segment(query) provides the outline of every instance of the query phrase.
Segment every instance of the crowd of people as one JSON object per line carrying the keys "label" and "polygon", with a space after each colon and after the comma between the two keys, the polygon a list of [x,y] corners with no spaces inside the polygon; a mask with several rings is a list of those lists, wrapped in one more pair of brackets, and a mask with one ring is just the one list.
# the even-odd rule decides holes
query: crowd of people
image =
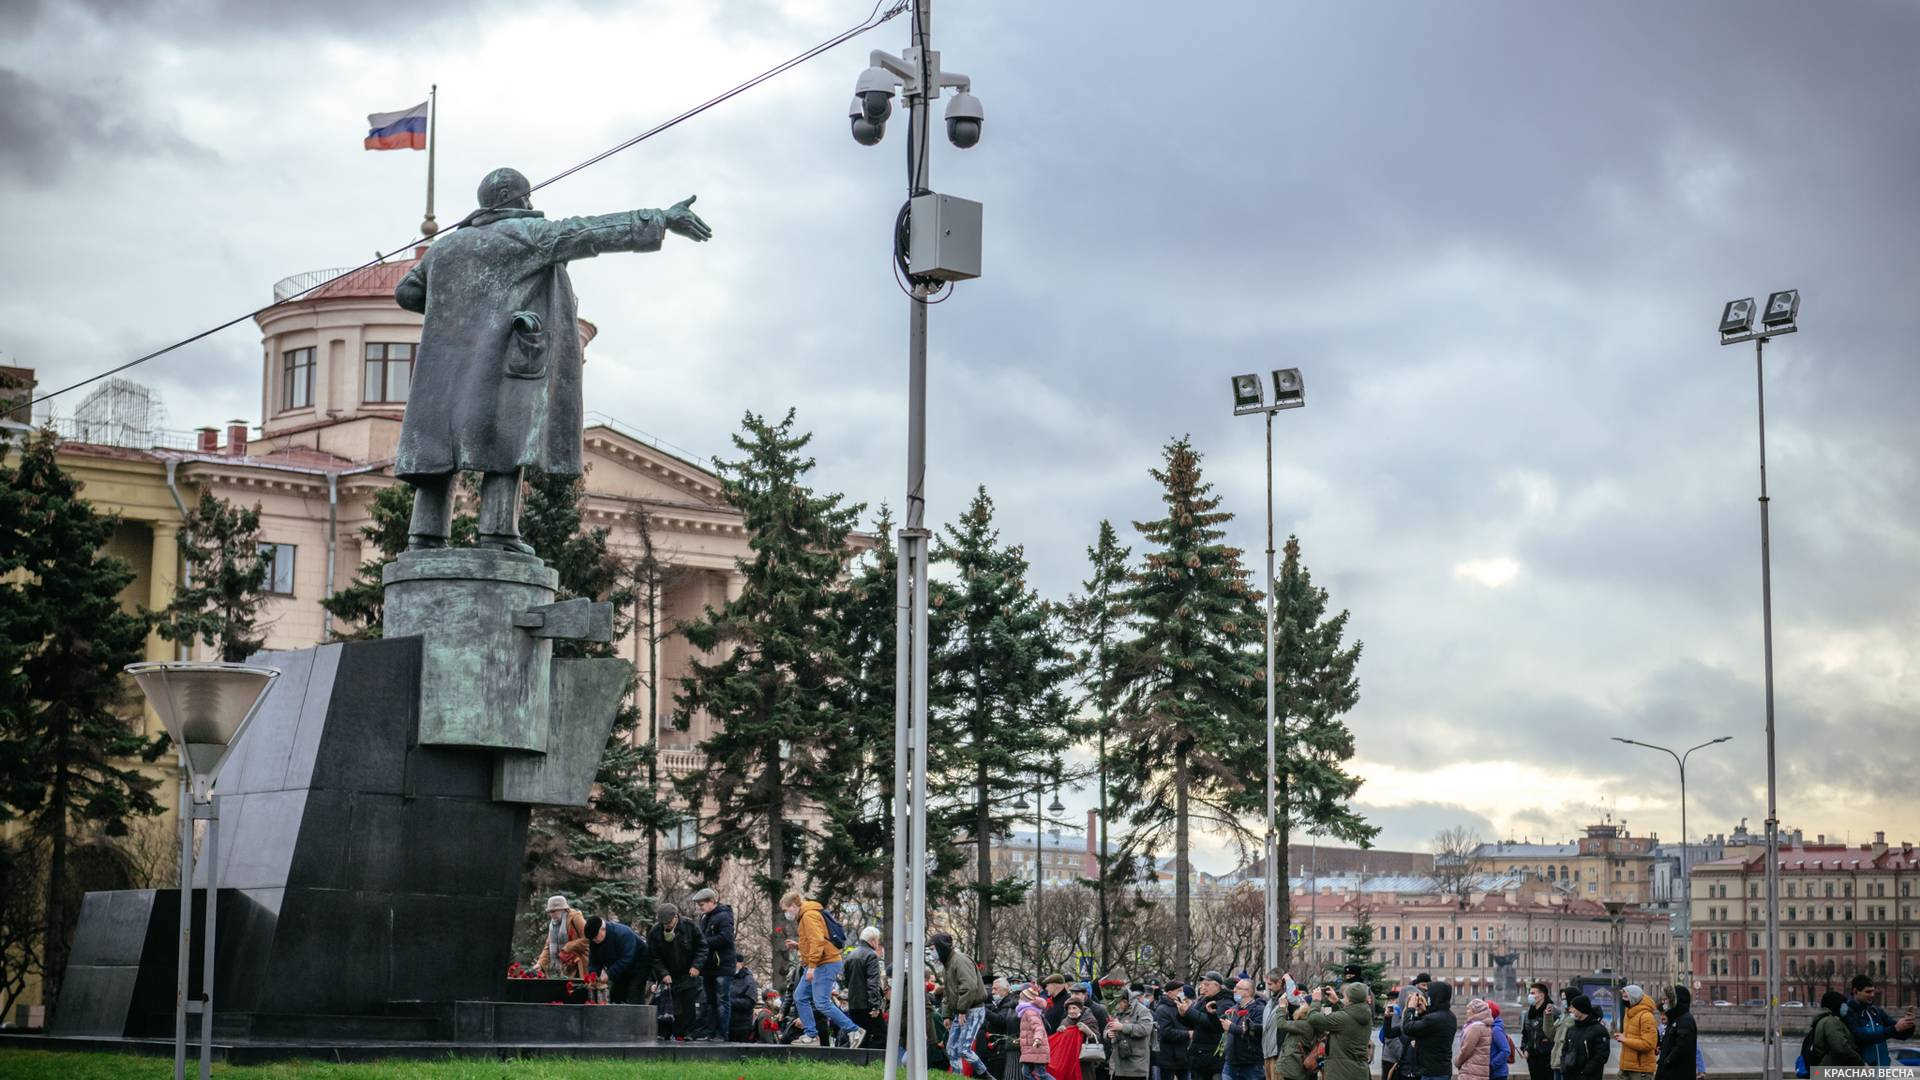
{"label": "crowd of people", "polygon": [[[935,933],[925,962],[930,1066],[989,1080],[1360,1080],[1427,1080],[1509,1080],[1523,1066],[1529,1080],[1603,1080],[1612,1060],[1621,1080],[1705,1080],[1688,987],[1675,984],[1654,997],[1637,984],[1622,987],[1623,1016],[1610,1034],[1602,1009],[1576,988],[1533,983],[1515,1036],[1496,1001],[1474,997],[1457,1013],[1451,985],[1424,974],[1379,996],[1352,966],[1342,979],[1307,988],[1277,969],[1258,982],[1245,971],[1232,978],[1210,969],[1190,983],[1170,978],[1134,982],[1073,980],[1061,972],[1022,982],[984,972],[946,933]],[[733,911],[707,888],[688,898],[699,918],[685,918],[674,904],[660,904],[653,925],[642,930],[574,910],[564,897],[549,898],[546,943],[533,967],[536,972],[605,981],[611,1002],[654,1004],[662,1038],[860,1047],[885,1043],[889,995],[885,943],[878,927],[865,927],[853,941],[828,909],[794,891],[781,899],[792,963],[780,985],[763,987],[736,948]],[[1809,1065],[1889,1064],[1886,1040],[1914,1033],[1914,1011],[1896,1021],[1877,1006],[1874,981],[1860,974],[1847,995],[1828,991],[1802,1045],[1801,1077]]]}

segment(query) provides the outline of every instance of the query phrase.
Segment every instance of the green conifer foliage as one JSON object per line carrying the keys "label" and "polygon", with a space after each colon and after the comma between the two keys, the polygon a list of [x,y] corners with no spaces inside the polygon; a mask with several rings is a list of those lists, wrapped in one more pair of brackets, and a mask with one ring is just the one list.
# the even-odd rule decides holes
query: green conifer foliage
{"label": "green conifer foliage", "polygon": [[[676,722],[685,728],[697,714],[711,719],[714,733],[700,744],[706,767],[683,781],[681,791],[696,808],[711,800],[701,819],[700,850],[688,863],[698,872],[714,876],[729,859],[756,867],[756,879],[773,911],[794,874],[810,869],[823,836],[795,811],[808,804],[829,807],[842,798],[845,781],[828,767],[834,747],[856,737],[847,713],[851,668],[847,660],[841,578],[850,554],[847,540],[861,507],[844,505],[841,494],[819,494],[805,482],[815,462],[803,453],[812,436],[796,431],[792,410],[777,424],[749,412],[733,441],[741,457],[718,463],[725,498],[743,514],[752,554],[736,563],[744,579],[740,594],[686,627],[688,641],[712,659],[694,661],[676,700]],[[769,933],[773,955],[783,954],[785,935],[774,929]]]}
{"label": "green conifer foliage", "polygon": [[131,766],[136,757],[154,761],[167,745],[165,737],[143,739],[132,722],[132,685],[121,669],[142,659],[151,618],[122,610],[119,595],[136,577],[127,563],[101,553],[117,523],[80,497],[78,482],[57,464],[55,435],[44,431],[16,447],[0,436],[0,822],[20,820],[45,851],[46,889],[42,953],[46,1000],[56,1001],[76,914],[67,887],[72,852],[90,840],[127,835],[129,820],[163,811],[152,792],[158,783]]}
{"label": "green conifer foliage", "polygon": [[1021,545],[1002,544],[993,520],[994,504],[983,485],[958,521],[942,529],[933,559],[952,568],[953,596],[942,612],[952,623],[950,635],[929,672],[943,699],[940,724],[930,722],[932,775],[941,778],[943,801],[950,800],[974,845],[977,904],[975,959],[991,968],[993,962],[993,911],[1022,902],[1030,883],[1015,879],[995,881],[991,865],[991,846],[1015,821],[1010,808],[1021,795],[1060,781],[1062,757],[1075,735],[1067,686],[1073,672],[1052,607],[1027,584],[1028,563]]}
{"label": "green conifer foliage", "polygon": [[1163,466],[1150,472],[1161,484],[1166,516],[1134,525],[1150,545],[1122,597],[1136,624],[1136,635],[1120,648],[1116,677],[1125,715],[1114,750],[1113,801],[1126,810],[1131,829],[1122,853],[1149,859],[1170,834],[1174,850],[1174,970],[1188,971],[1192,955],[1190,838],[1194,821],[1244,837],[1239,815],[1259,809],[1264,789],[1263,633],[1263,623],[1251,614],[1256,596],[1237,549],[1222,542],[1230,516],[1201,474],[1199,455],[1185,437],[1166,445]]}
{"label": "green conifer foliage", "polygon": [[269,558],[259,547],[259,507],[243,508],[203,491],[178,540],[186,571],[176,586],[174,598],[157,627],[162,638],[177,642],[198,641],[217,648],[223,661],[240,662],[265,646],[257,615],[266,598]]}

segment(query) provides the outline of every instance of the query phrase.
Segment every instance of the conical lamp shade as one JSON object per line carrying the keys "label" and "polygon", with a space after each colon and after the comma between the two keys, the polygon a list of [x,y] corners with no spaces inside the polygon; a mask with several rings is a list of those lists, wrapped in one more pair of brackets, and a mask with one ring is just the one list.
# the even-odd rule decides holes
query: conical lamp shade
{"label": "conical lamp shade", "polygon": [[222,662],[152,662],[129,665],[125,670],[134,677],[178,748],[196,795],[210,791],[221,769],[279,672],[274,669]]}

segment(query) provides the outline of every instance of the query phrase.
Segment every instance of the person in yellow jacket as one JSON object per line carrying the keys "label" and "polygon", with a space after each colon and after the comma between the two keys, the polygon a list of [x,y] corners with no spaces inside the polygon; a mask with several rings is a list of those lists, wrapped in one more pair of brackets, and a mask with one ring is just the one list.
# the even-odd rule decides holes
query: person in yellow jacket
{"label": "person in yellow jacket", "polygon": [[1639,985],[1629,984],[1623,988],[1622,997],[1626,1005],[1622,1029],[1612,1037],[1621,1046],[1618,1064],[1619,1072],[1623,1080],[1650,1080],[1657,1066],[1658,1028],[1652,1001]]}
{"label": "person in yellow jacket", "polygon": [[795,890],[782,897],[781,906],[788,925],[796,927],[797,948],[802,969],[795,993],[797,1010],[805,1033],[792,1045],[818,1045],[820,1041],[816,1024],[816,1013],[824,1016],[837,1033],[846,1033],[850,1047],[859,1048],[866,1033],[833,1002],[831,995],[842,971],[842,952],[829,940],[823,908],[818,902],[804,898]]}

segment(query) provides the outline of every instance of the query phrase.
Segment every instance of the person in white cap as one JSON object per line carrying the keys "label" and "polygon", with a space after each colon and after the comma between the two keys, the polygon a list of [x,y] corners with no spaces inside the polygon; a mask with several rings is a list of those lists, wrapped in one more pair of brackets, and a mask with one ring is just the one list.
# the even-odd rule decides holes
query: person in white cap
{"label": "person in white cap", "polygon": [[566,896],[555,895],[548,898],[546,905],[549,922],[543,948],[534,965],[536,973],[558,977],[584,979],[587,973],[589,946],[585,939],[585,916],[571,908]]}

